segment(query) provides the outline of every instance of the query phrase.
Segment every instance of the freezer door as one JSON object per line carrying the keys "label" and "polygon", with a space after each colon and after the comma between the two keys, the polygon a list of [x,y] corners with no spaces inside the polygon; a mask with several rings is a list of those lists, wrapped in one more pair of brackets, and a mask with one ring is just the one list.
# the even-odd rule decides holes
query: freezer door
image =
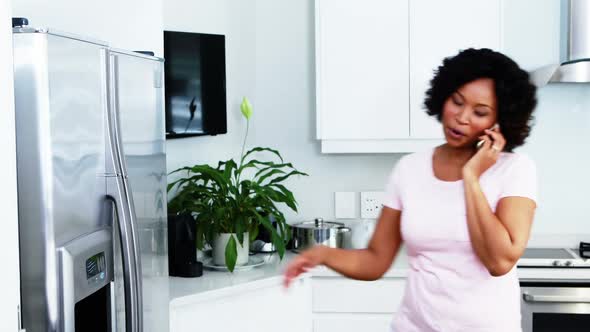
{"label": "freezer door", "polygon": [[57,255],[56,248],[74,239],[108,225],[108,218],[102,213],[106,186],[104,176],[104,146],[102,84],[106,45],[47,33],[13,33],[14,52],[17,160],[21,285],[23,327],[28,331],[62,331],[64,326],[59,326],[59,300],[61,292],[58,284]]}
{"label": "freezer door", "polygon": [[166,186],[165,121],[163,93],[163,63],[161,59],[125,51],[111,50],[111,64],[115,70],[116,102],[122,146],[123,176],[130,189],[136,217],[135,228],[139,237],[139,243],[141,258],[143,293],[144,331],[168,331],[168,284]]}

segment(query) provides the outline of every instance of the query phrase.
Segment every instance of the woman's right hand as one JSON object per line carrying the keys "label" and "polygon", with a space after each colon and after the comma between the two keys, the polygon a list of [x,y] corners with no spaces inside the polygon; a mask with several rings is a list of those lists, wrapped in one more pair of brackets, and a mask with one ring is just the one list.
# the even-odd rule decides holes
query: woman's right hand
{"label": "woman's right hand", "polygon": [[288,288],[292,280],[302,273],[306,272],[310,269],[314,267],[323,263],[326,252],[327,247],[321,245],[317,245],[303,252],[294,258],[288,265],[284,273],[284,287]]}

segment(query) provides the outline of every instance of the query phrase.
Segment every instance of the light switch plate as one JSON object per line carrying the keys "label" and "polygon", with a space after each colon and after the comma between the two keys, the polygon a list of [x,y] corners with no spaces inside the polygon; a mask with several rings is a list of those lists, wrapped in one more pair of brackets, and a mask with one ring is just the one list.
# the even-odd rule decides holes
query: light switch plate
{"label": "light switch plate", "polygon": [[335,192],[335,219],[350,219],[357,218],[358,214],[356,192]]}

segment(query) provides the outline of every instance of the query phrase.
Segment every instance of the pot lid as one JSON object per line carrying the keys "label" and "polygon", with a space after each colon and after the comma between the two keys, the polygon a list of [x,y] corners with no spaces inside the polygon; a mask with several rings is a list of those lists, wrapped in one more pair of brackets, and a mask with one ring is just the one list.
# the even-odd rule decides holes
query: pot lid
{"label": "pot lid", "polygon": [[292,225],[292,227],[311,229],[327,229],[344,227],[344,223],[331,221],[325,221],[321,218],[317,218],[312,221],[306,221]]}

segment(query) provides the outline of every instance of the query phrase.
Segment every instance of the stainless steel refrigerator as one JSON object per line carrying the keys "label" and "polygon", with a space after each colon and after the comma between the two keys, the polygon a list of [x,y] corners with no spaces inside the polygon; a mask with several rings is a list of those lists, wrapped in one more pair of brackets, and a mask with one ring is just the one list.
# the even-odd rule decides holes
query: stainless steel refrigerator
{"label": "stainless steel refrigerator", "polygon": [[163,59],[134,52],[111,49],[106,43],[52,30],[25,27],[13,28],[20,253],[21,271],[21,306],[22,326],[27,332],[66,331],[168,331],[168,326],[166,216],[166,166],[163,100]]}

